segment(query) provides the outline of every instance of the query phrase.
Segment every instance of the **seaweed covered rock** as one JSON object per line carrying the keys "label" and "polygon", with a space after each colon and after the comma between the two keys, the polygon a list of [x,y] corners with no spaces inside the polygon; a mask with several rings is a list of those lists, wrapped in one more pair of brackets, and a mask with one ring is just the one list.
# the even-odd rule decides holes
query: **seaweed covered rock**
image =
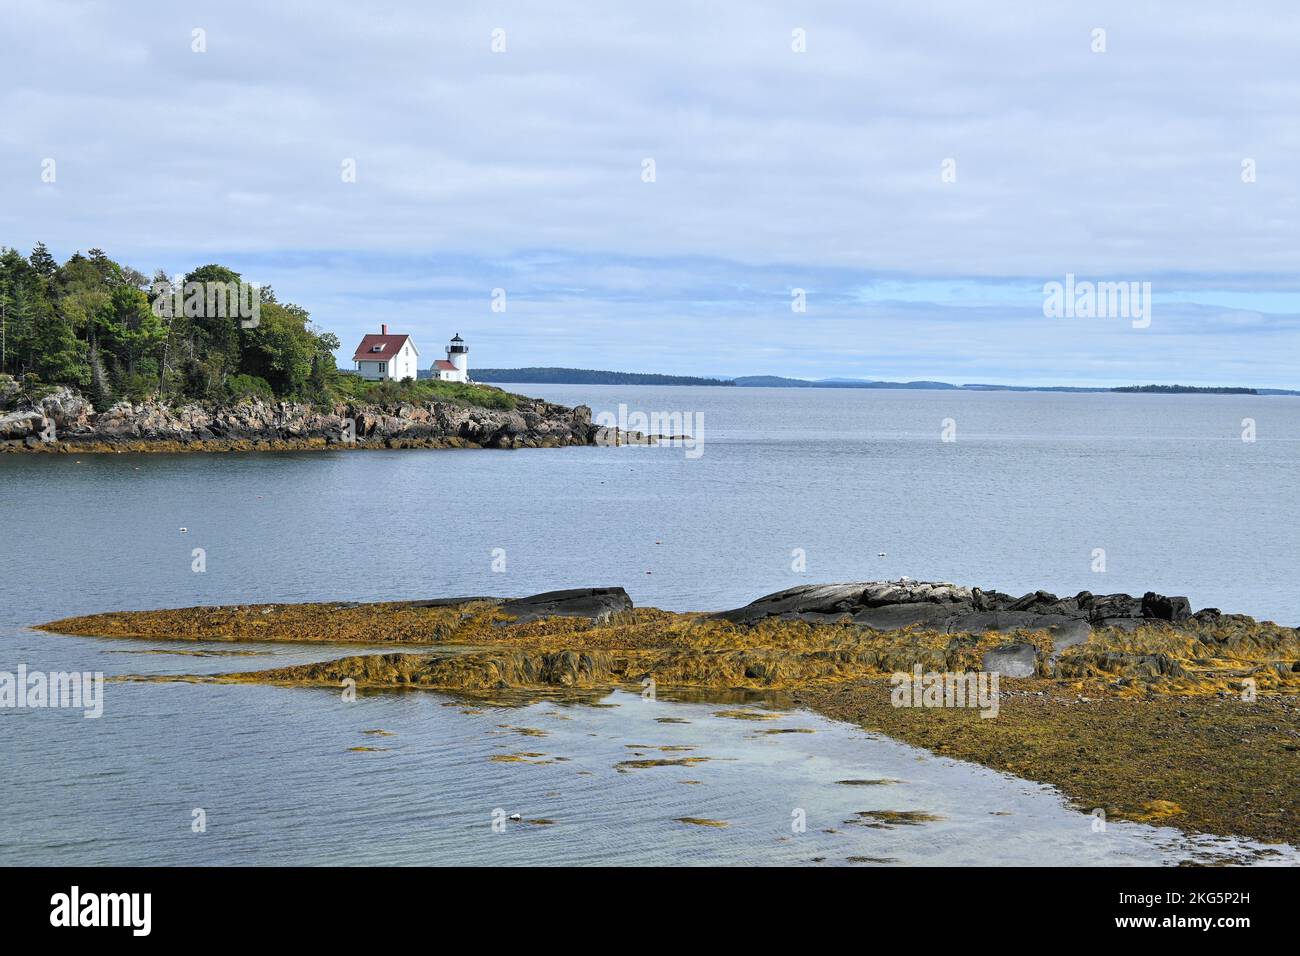
{"label": "seaweed covered rock", "polygon": [[1064,656],[1057,661],[1054,670],[1054,676],[1072,678],[1107,676],[1150,679],[1163,677],[1178,678],[1187,677],[1187,672],[1177,660],[1164,653],[1145,654],[1110,651],[1083,651]]}

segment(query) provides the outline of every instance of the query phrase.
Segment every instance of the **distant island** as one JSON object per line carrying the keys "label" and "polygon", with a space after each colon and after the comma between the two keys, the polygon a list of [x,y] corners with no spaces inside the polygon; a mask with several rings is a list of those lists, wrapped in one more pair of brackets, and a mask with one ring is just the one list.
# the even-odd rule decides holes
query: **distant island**
{"label": "distant island", "polygon": [[957,384],[926,380],[899,382],[842,378],[810,380],[768,375],[732,377],[699,377],[555,367],[530,367],[514,369],[478,369],[473,373],[477,381],[544,384],[673,385],[751,387],[889,389],[1093,393],[1211,394],[1230,395],[1300,395],[1300,390],[1218,386],[1161,385],[1155,384],[1112,387],[1056,386],[1021,386],[975,383]]}
{"label": "distant island", "polygon": [[1114,392],[1159,393],[1177,394],[1198,393],[1226,394],[1247,394],[1254,395],[1259,394],[1258,390],[1252,388],[1236,387],[1200,387],[1176,385],[1147,385],[1143,386],[1126,386],[1110,389]]}
{"label": "distant island", "polygon": [[[730,386],[740,383],[731,380],[714,378],[641,373],[635,373],[555,367],[529,367],[513,369],[480,368],[473,371],[475,381],[493,382],[563,384],[658,385]],[[426,377],[427,372],[421,370],[420,377]]]}
{"label": "distant island", "polygon": [[778,376],[763,375],[765,376],[744,376],[733,379],[735,385],[742,387],[787,387],[810,388],[864,388],[897,389],[948,390],[959,389],[963,387],[948,383],[926,380],[903,382],[892,382],[854,379],[836,378],[813,380],[795,379]]}

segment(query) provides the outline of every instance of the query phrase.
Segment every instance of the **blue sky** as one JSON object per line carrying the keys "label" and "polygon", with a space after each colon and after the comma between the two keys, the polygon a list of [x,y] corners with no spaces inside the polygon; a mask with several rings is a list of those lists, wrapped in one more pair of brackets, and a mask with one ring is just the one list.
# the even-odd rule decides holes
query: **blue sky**
{"label": "blue sky", "polygon": [[[457,331],[469,340],[473,366],[564,365],[644,371],[1101,385],[1152,382],[1300,387],[1299,73],[1293,66],[1297,10],[1285,2],[1141,10],[1128,3],[656,3],[283,3],[51,3],[0,9],[0,243],[26,250],[43,239],[60,258],[95,246],[147,273],[220,261],[302,305],[349,346],[380,321],[413,334],[428,359]],[[1151,282],[1152,326],[1136,330],[1124,319],[1046,319],[1041,287],[1070,273],[1087,280]],[[807,312],[790,310],[794,288],[807,290]],[[506,289],[506,312],[491,311],[494,288]],[[44,160],[56,160],[55,182],[41,181]],[[492,52],[493,30],[504,30],[505,52]],[[642,181],[645,159],[655,161],[655,182]],[[795,30],[804,30],[806,53],[792,50]],[[1254,163],[1255,181],[1242,182],[1242,161]]]}

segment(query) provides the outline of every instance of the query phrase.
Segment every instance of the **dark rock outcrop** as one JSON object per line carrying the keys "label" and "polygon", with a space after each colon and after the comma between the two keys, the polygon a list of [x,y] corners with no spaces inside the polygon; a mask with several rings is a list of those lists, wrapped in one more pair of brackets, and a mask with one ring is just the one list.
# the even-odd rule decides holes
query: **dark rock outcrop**
{"label": "dark rock outcrop", "polygon": [[1191,617],[1190,603],[1186,597],[1170,597],[1147,591],[1141,602],[1142,613],[1144,617],[1173,622],[1181,622]]}
{"label": "dark rock outcrop", "polygon": [[548,617],[581,617],[599,624],[605,623],[616,614],[632,610],[633,602],[622,587],[572,589],[547,592],[522,598],[506,600],[501,605],[501,610],[515,618],[515,623],[522,623]]}
{"label": "dark rock outcrop", "polygon": [[519,624],[550,617],[572,617],[583,618],[597,624],[605,624],[615,615],[635,608],[631,599],[623,587],[599,587],[558,590],[517,598],[505,598],[480,596],[431,599],[406,603],[412,607],[449,607],[478,602],[493,603],[512,618],[511,624]]}
{"label": "dark rock outcrop", "polygon": [[846,620],[884,632],[914,625],[955,634],[994,631],[1045,630],[1052,634],[1055,652],[1086,642],[1093,626],[1132,628],[1161,621],[1177,624],[1192,617],[1188,599],[1147,592],[1141,599],[1127,594],[1095,595],[1087,591],[1063,598],[1042,590],[1017,598],[1003,593],[945,583],[902,580],[828,585],[805,585],[767,595],[743,607],[718,613],[716,617],[747,626],[768,618],[822,622]]}
{"label": "dark rock outcrop", "polygon": [[1088,645],[1095,629],[1134,631],[1142,627],[1199,628],[1198,638],[1227,655],[1246,653],[1277,644],[1279,628],[1243,615],[1226,615],[1211,607],[1193,614],[1188,598],[1147,592],[1140,598],[1125,594],[1095,595],[1086,591],[1069,598],[1038,590],[1020,597],[947,583],[903,580],[826,585],[805,585],[770,594],[740,608],[716,613],[713,617],[748,627],[769,619],[805,621],[811,623],[848,623],[883,632],[909,628],[960,635],[1046,631],[1051,639],[1050,654],[1026,640],[1009,637],[1008,643],[983,652],[982,667],[1009,677],[1050,676],[1065,678],[1100,677],[1134,680],[1187,676],[1178,661],[1164,654],[1142,654]]}

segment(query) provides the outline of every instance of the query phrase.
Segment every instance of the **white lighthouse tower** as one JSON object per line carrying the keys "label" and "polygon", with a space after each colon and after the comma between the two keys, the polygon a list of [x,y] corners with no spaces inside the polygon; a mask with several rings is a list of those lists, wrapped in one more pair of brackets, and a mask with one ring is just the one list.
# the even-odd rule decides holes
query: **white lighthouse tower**
{"label": "white lighthouse tower", "polygon": [[448,359],[460,373],[460,381],[468,381],[468,349],[460,335],[457,332],[446,349]]}
{"label": "white lighthouse tower", "polygon": [[468,361],[467,357],[468,349],[458,332],[446,348],[447,360],[436,360],[433,370],[435,379],[445,381],[468,382]]}

